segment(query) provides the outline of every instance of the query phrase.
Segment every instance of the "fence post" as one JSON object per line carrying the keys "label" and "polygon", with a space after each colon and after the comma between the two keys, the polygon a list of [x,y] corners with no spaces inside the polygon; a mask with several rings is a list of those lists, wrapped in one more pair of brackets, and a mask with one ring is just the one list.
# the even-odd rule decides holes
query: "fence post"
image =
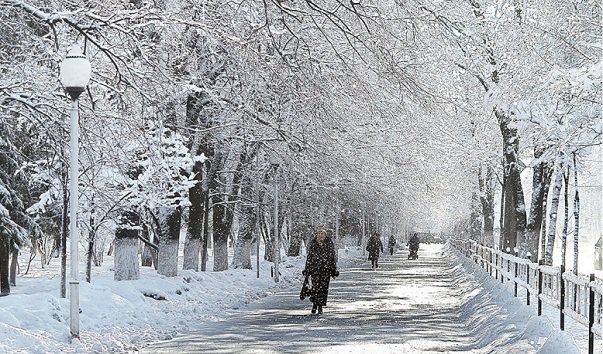
{"label": "fence post", "polygon": [[494,258],[493,255],[493,250],[491,249],[490,248],[488,252],[489,254],[489,273],[491,277],[492,275],[492,271]]}
{"label": "fence post", "polygon": [[[501,283],[504,283],[505,272],[503,270],[504,264],[504,260],[503,256],[504,252],[502,252],[500,256],[500,260],[501,260],[500,264],[501,272]],[[508,267],[508,261],[507,263],[507,269]],[[507,271],[508,273],[508,270]]]}
{"label": "fence post", "polygon": [[560,310],[560,328],[563,332],[564,328],[564,320],[565,298],[565,282],[563,278],[563,274],[565,273],[565,266],[563,263],[560,267],[560,272],[559,276],[560,282],[559,286],[560,294],[560,302],[559,306]]}
{"label": "fence post", "polygon": [[541,298],[542,290],[543,277],[542,272],[540,267],[542,266],[544,260],[540,260],[538,264],[537,270],[538,274],[537,297],[537,312],[538,316],[541,316],[542,312],[542,302]]}
{"label": "fence post", "polygon": [[526,302],[527,306],[530,306],[530,273],[531,271],[530,264],[526,265],[525,264],[526,274],[526,281],[527,285],[526,292],[527,293]]}
{"label": "fence post", "polygon": [[498,261],[498,253],[497,253],[493,255],[495,267],[495,279],[498,280],[498,266],[499,268]]}
{"label": "fence post", "polygon": [[482,246],[479,243],[478,246],[480,257],[480,267],[483,268],[484,268],[484,266],[483,251],[484,251]]}
{"label": "fence post", "polygon": [[[589,324],[588,328],[589,332],[588,353],[593,354],[594,352],[594,346],[595,334],[593,330],[595,319],[595,292],[592,286],[591,287],[589,283],[589,312],[588,316],[589,320]],[[595,281],[595,277],[594,273],[591,273],[589,278],[591,283]]]}
{"label": "fence post", "polygon": [[517,280],[518,274],[518,263],[516,262],[514,262],[514,297],[517,297],[518,289],[518,284]]}

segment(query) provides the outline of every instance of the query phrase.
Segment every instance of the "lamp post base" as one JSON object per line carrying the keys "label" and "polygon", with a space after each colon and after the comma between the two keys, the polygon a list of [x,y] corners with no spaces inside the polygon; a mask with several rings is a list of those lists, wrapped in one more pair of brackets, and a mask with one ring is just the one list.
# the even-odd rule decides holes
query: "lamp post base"
{"label": "lamp post base", "polygon": [[69,283],[70,287],[70,327],[71,339],[78,338],[78,340],[80,336],[79,327],[79,281],[75,280],[71,280]]}

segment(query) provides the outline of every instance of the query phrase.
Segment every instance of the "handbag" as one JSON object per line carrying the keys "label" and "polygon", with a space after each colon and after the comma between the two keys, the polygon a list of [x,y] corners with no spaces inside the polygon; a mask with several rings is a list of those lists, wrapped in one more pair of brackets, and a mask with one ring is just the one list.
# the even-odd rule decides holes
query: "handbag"
{"label": "handbag", "polygon": [[304,300],[307,296],[311,296],[312,294],[312,284],[311,284],[309,275],[306,275],[304,279],[300,293],[300,300]]}

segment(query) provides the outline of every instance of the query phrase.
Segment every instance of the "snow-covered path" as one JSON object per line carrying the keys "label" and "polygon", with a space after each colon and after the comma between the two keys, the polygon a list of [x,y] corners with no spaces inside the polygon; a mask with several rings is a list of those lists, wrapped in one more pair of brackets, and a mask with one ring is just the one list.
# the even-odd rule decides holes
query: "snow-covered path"
{"label": "snow-covered path", "polygon": [[428,353],[432,352],[517,353],[555,352],[546,348],[551,346],[526,333],[539,332],[523,327],[536,325],[524,318],[516,323],[506,310],[491,299],[490,294],[458,265],[454,267],[449,257],[445,256],[440,246],[429,246],[421,248],[419,260],[406,260],[407,251],[400,251],[393,256],[382,256],[379,269],[373,271],[364,259],[358,259],[354,266],[342,269],[340,277],[332,282],[328,306],[322,315],[311,315],[309,300],[300,301],[298,288],[289,289],[226,315],[223,320],[201,324],[197,330],[172,340],[150,344],[142,352],[163,353],[361,353]]}

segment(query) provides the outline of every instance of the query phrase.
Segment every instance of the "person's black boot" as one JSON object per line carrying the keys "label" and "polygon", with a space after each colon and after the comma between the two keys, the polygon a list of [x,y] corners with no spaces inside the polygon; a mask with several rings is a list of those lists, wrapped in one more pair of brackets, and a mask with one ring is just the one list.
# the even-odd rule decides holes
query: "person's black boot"
{"label": "person's black boot", "polygon": [[319,305],[318,308],[318,314],[322,314],[323,313],[322,306]]}
{"label": "person's black boot", "polygon": [[312,314],[315,314],[317,310],[317,305],[315,304],[314,303],[311,311]]}

